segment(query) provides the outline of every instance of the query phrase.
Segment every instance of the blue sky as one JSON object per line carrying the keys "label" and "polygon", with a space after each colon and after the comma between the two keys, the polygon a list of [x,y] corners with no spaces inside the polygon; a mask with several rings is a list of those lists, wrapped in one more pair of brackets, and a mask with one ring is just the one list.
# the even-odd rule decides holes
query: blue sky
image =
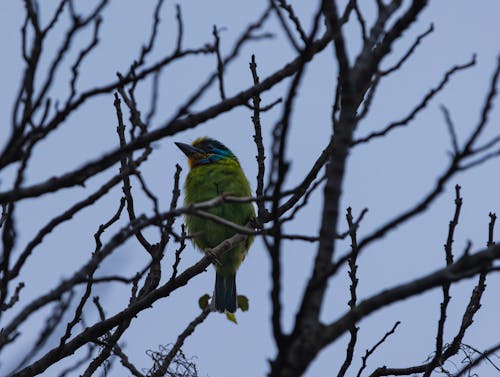
{"label": "blue sky", "polygon": [[[425,40],[405,66],[381,84],[369,115],[359,126],[358,135],[366,134],[406,115],[451,66],[465,63],[477,53],[477,66],[457,74],[410,126],[393,132],[389,137],[355,148],[350,156],[341,207],[352,206],[356,215],[366,206],[370,209],[360,228],[360,238],[411,205],[429,191],[446,164],[451,146],[439,105],[447,105],[455,122],[459,140],[463,140],[477,123],[500,47],[498,43],[500,2],[449,0],[433,2],[395,47],[392,55],[381,66],[388,67],[404,53],[413,40],[433,23],[435,31]],[[423,214],[368,248],[359,261],[359,297],[365,297],[444,266],[443,245],[453,210],[454,183],[461,184],[464,204],[454,244],[458,253],[469,239],[477,250],[485,245],[489,211],[500,212],[497,172],[499,161],[494,160],[452,179],[444,194]],[[270,324],[270,265],[263,243],[257,239],[238,274],[238,291],[250,298],[250,312],[238,314],[238,326],[231,323],[221,315],[212,314],[187,341],[183,349],[187,356],[195,356],[201,376],[260,376],[268,372],[268,361],[275,353]],[[75,112],[51,138],[36,148],[25,184],[35,183],[68,171],[117,147],[116,120],[112,94],[97,97]],[[402,323],[395,335],[371,359],[369,370],[382,365],[401,367],[422,363],[433,349],[441,291],[435,290],[375,313],[360,323],[360,337],[353,370],[357,370],[364,350],[374,344],[399,319]],[[121,193],[119,186],[93,208],[87,209],[49,235],[31,258],[19,280],[30,282],[23,292],[19,307],[53,286],[87,260],[94,247],[93,233],[116,211]],[[288,151],[291,168],[286,184],[291,188],[301,179],[326,143],[330,130],[330,113],[337,70],[332,48],[327,48],[308,66],[293,113]],[[155,151],[143,168],[144,177],[159,198],[162,210],[168,208],[176,162],[182,164],[184,178],[188,166],[173,141],[189,142],[201,135],[209,135],[225,143],[238,157],[254,188],[257,169],[250,110],[240,107],[184,133],[154,143]],[[83,89],[115,80],[117,70],[124,73],[149,35],[154,2],[113,1],[104,13],[100,45],[82,67],[80,84]],[[148,369],[152,363],[144,351],[174,342],[181,330],[198,314],[197,297],[212,291],[214,275],[211,269],[191,281],[189,285],[139,315],[124,338],[127,354],[137,366]],[[266,5],[266,1],[240,2],[223,0],[203,2],[189,0],[181,3],[185,30],[184,46],[197,47],[212,41],[212,25],[221,26],[221,52],[226,53],[244,26],[258,17]],[[21,2],[9,2],[0,14],[0,34],[2,38],[2,60],[0,100],[0,141],[8,137],[12,105],[23,67],[19,45],[23,14]],[[273,15],[264,30],[277,34],[275,39],[248,44],[226,72],[226,92],[231,95],[252,85],[248,64],[252,53],[257,57],[259,74],[262,79],[291,60],[295,54]],[[160,83],[159,109],[150,127],[159,127],[216,67],[215,56],[188,58],[164,71]],[[85,188],[73,188],[21,202],[18,209],[19,243],[23,246],[43,224],[117,172],[117,166],[90,180]],[[290,329],[312,261],[316,245],[302,242],[284,242],[283,270],[284,327]],[[500,335],[497,323],[500,306],[496,289],[500,280],[491,276],[482,307],[465,341],[481,350],[498,341]],[[146,255],[132,239],[104,263],[99,273],[133,275],[147,263]],[[328,322],[342,315],[347,309],[349,279],[343,270],[331,282],[322,318]],[[174,3],[164,2],[159,41],[149,60],[156,61],[174,48],[176,27]],[[344,357],[345,337],[321,353],[305,375],[322,376],[335,374]],[[286,231],[312,235],[318,233],[322,200],[320,190]],[[464,281],[454,286],[446,336],[453,337],[475,281]],[[1,354],[1,375],[30,341],[47,312],[31,318],[18,342]],[[108,314],[116,313],[128,300],[129,290],[114,284],[107,288],[95,288]],[[262,115],[264,140],[269,154],[272,128],[282,112],[277,108]],[[41,65],[46,68],[68,24],[63,20],[52,36]],[[50,93],[63,98],[68,92],[69,58]],[[292,2],[308,31],[315,8],[308,2]],[[354,57],[360,46],[359,29],[350,27],[345,31],[349,54]],[[149,80],[137,88],[138,103],[147,113],[151,84]],[[200,110],[220,101],[216,85],[194,107]],[[262,95],[266,104],[287,92],[288,80]],[[500,113],[494,106],[485,137],[497,135]],[[201,256],[189,245],[180,266],[188,267]],[[151,203],[138,192],[136,202],[138,212],[151,213]],[[42,20],[47,20],[57,1],[41,1]],[[1,171],[1,192],[7,188],[13,171]],[[91,35],[83,32],[72,50],[73,57]],[[360,2],[369,21],[373,15],[373,2]],[[116,364],[110,376],[124,376],[123,368]],[[88,322],[97,317],[92,305],[88,305]],[[340,241],[339,250],[348,250],[349,241]],[[173,261],[171,253],[164,263],[165,272]],[[44,376],[57,375],[56,367],[45,372]],[[485,365],[484,376],[494,372]]]}

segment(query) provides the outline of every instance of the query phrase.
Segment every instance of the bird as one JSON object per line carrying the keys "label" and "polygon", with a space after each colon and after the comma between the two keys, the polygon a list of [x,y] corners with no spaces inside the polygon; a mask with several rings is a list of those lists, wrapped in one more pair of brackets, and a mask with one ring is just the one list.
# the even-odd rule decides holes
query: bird
{"label": "bird", "polygon": [[[185,206],[209,200],[224,194],[229,194],[239,197],[251,197],[251,188],[238,160],[231,150],[217,140],[207,137],[199,137],[193,141],[191,145],[178,142],[174,144],[187,156],[190,170],[186,177],[184,188],[185,192]],[[213,301],[218,312],[225,312],[234,313],[237,308],[236,281],[236,272],[243,261],[253,241],[253,236],[248,236],[246,240],[224,254],[213,263],[216,273]],[[221,224],[192,215],[185,215],[188,232],[197,247],[202,251],[207,253],[222,242],[236,234],[237,231]],[[231,203],[227,202],[207,210],[208,212],[239,225],[247,225],[255,216],[254,206],[251,202],[243,203]]]}

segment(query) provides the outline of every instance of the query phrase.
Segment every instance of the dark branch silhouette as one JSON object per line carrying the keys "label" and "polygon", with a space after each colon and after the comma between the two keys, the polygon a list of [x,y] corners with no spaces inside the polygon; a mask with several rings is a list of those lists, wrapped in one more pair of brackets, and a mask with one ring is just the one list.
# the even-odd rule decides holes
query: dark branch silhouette
{"label": "dark branch silhouette", "polygon": [[[0,172],[13,178],[1,180],[0,353],[10,348],[19,353],[18,359],[1,369],[10,376],[32,376],[57,371],[59,376],[89,376],[118,369],[117,375],[148,376],[199,376],[197,360],[182,350],[192,335],[213,319],[213,307],[200,297],[200,311],[176,308],[187,319],[174,337],[143,351],[150,357],[150,365],[136,365],[136,355],[127,348],[132,327],[160,300],[170,303],[171,295],[187,289],[193,279],[250,236],[261,239],[270,261],[269,283],[269,322],[275,349],[270,358],[268,377],[303,376],[324,349],[347,339],[341,361],[329,369],[339,376],[469,375],[482,361],[495,371],[500,369],[492,357],[500,348],[498,344],[484,350],[469,342],[468,334],[480,310],[487,311],[483,298],[491,275],[499,270],[500,247],[495,241],[496,213],[490,212],[485,247],[473,247],[470,241],[461,253],[455,243],[458,234],[469,235],[462,225],[464,206],[474,202],[452,181],[499,156],[500,135],[491,130],[500,74],[500,55],[484,93],[472,93],[485,97],[475,125],[461,124],[447,105],[440,105],[452,149],[445,166],[419,197],[393,213],[380,214],[386,219],[363,229],[368,208],[353,209],[342,201],[348,188],[349,157],[368,144],[390,143],[397,133],[405,133],[462,72],[476,67],[476,57],[451,67],[397,120],[365,130],[379,97],[385,95],[383,81],[405,68],[439,29],[417,23],[430,2],[423,0],[375,2],[375,14],[361,1],[349,0],[342,9],[335,1],[323,0],[311,5],[312,16],[301,14],[291,1],[270,0],[258,16],[236,31],[215,25],[199,38],[206,42],[193,45],[188,38],[189,20],[181,7],[159,0],[153,5],[145,39],[131,61],[123,62],[121,71],[101,82],[86,82],[89,59],[97,53],[107,26],[109,0],[101,0],[82,13],[74,0],[61,0],[51,12],[41,11],[42,2],[24,0],[20,28],[20,57],[22,64],[18,90],[12,94],[10,129],[0,149]],[[191,205],[182,205],[182,168],[173,161],[164,162],[165,192],[158,191],[145,167],[159,155],[158,141],[169,143],[183,131],[193,129],[236,109],[248,112],[240,124],[253,130],[256,169],[255,190],[251,197],[236,197],[230,193]],[[444,264],[364,297],[358,285],[362,278],[363,257],[379,241],[424,214],[454,183],[454,206],[444,239]],[[398,365],[398,359],[388,357],[380,366],[372,366],[374,353],[380,354],[388,342],[410,343],[393,336],[404,319],[380,324],[382,329],[366,350],[359,349],[365,326],[359,323],[381,310],[393,310],[392,304],[435,290],[441,293],[436,306],[423,308],[437,313],[430,348],[410,365]],[[114,140],[104,152],[90,149],[71,169],[54,176],[48,167],[35,184],[27,178],[40,157],[40,146],[60,135],[75,114],[91,109],[90,103],[102,101],[116,115]],[[80,234],[75,244],[87,238],[93,242],[85,261],[63,273],[50,289],[32,294],[37,283],[27,267],[39,256],[45,256],[48,235],[58,241],[69,224],[80,224],[82,213],[95,208],[99,217],[89,234]],[[182,216],[196,216],[237,232],[188,266],[183,254],[195,235],[187,233]],[[318,121],[299,100],[313,64],[326,58],[329,70],[321,74],[330,85],[330,119]],[[299,241],[308,242],[313,264],[297,295],[299,304],[293,308],[282,298],[289,251]],[[185,79],[196,88],[184,96],[164,86],[162,78],[180,66],[205,61],[206,80]],[[317,131],[309,124],[297,124],[295,112],[307,110],[310,123],[329,131],[319,150],[290,149],[292,136],[301,126],[305,133]],[[243,225],[212,214],[211,209],[227,203],[255,203],[257,216]],[[322,318],[329,287],[341,278],[347,281],[347,306],[337,308],[328,322]],[[144,259],[128,273],[104,268],[126,243]],[[57,200],[61,208],[47,214],[32,235],[24,228],[23,206],[29,205],[34,216],[45,200]],[[291,52],[273,68],[265,70],[268,57],[252,50],[257,44],[274,43],[274,38]],[[452,321],[455,286],[466,279],[475,282],[455,328]],[[127,294],[119,309],[98,290],[118,286]],[[234,89],[231,72],[234,66],[245,67],[246,83]],[[161,114],[164,92],[177,96],[176,108],[167,114]],[[293,164],[307,154],[310,164],[300,175],[291,175]],[[318,232],[289,231],[299,221],[318,224]],[[161,29],[164,22],[171,22],[175,33],[167,43]],[[305,219],[305,212],[320,201],[315,217]],[[240,310],[250,310],[247,297],[238,296]],[[287,310],[294,310],[290,327],[285,326],[283,316]],[[420,31],[413,39],[403,37],[415,24]],[[59,81],[66,83],[67,93],[61,94],[54,88]],[[396,43],[406,44],[400,54],[393,53]],[[342,251],[342,240],[351,241],[348,250]],[[26,333],[30,325],[37,327],[36,333]]]}

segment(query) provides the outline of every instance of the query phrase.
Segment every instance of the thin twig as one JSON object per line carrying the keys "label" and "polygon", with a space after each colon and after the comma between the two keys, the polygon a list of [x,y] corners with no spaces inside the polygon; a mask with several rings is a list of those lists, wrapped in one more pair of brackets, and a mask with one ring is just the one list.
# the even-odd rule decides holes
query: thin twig
{"label": "thin twig", "polygon": [[189,324],[179,336],[169,352],[164,358],[161,363],[154,372],[147,375],[153,377],[161,377],[165,376],[172,361],[179,351],[187,338],[189,336],[195,331],[196,327],[202,323],[208,316],[211,313],[212,309],[209,305],[193,320]]}
{"label": "thin twig", "polygon": [[376,351],[376,349],[384,343],[390,335],[394,334],[397,328],[400,324],[402,322],[398,321],[393,325],[392,329],[385,333],[385,335],[371,348],[366,350],[364,356],[362,356],[362,365],[358,371],[357,376],[358,377],[360,377],[363,371],[366,367],[368,358]]}
{"label": "thin twig", "polygon": [[[351,243],[352,254],[349,260],[349,269],[348,273],[350,280],[350,285],[349,289],[350,293],[350,299],[348,303],[350,310],[355,309],[357,302],[357,287],[358,283],[357,270],[358,266],[357,265],[358,248],[357,241],[357,228],[353,219],[351,207],[348,207],[346,212],[346,218],[348,226]],[[351,366],[354,352],[357,341],[357,337],[359,329],[354,323],[349,329],[350,339],[346,349],[346,356],[337,376],[340,377],[344,377],[348,369]]]}
{"label": "thin twig", "polygon": [[219,85],[220,96],[222,100],[225,100],[226,98],[224,86],[224,65],[223,61],[221,57],[219,32],[215,24],[213,27],[214,45],[214,50],[216,55],[217,61],[217,71],[218,75]]}
{"label": "thin twig", "polygon": [[441,104],[440,109],[442,112],[445,119],[445,123],[446,123],[453,149],[453,155],[454,155],[458,154],[459,150],[458,140],[454,124],[451,118],[450,112],[449,111],[446,106],[442,105]]}
{"label": "thin twig", "polygon": [[[258,198],[263,197],[264,178],[265,170],[265,155],[262,137],[262,132],[260,120],[260,105],[261,99],[259,94],[256,94],[253,98],[253,113],[252,120],[254,127],[255,133],[253,137],[257,150],[257,154],[256,158],[258,167],[257,179],[256,196]],[[257,64],[255,59],[255,55],[252,54],[250,65],[250,69],[252,74],[254,85],[259,85],[259,77],[257,71]],[[267,212],[263,201],[257,201],[258,215],[258,223],[262,224]]]}

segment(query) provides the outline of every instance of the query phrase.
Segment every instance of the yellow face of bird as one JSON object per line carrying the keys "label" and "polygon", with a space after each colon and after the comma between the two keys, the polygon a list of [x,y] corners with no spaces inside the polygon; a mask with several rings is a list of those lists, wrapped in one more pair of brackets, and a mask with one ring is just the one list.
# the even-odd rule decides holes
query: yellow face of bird
{"label": "yellow face of bird", "polygon": [[202,148],[202,141],[206,138],[200,137],[199,137],[192,142],[191,146],[197,149],[192,154],[188,155],[188,163],[190,168],[192,168],[197,165],[199,161],[202,161],[208,158],[209,158],[210,154]]}
{"label": "yellow face of bird", "polygon": [[191,145],[176,142],[175,143],[188,158],[190,169],[201,165],[205,165],[218,162],[223,159],[233,159],[237,161],[236,158],[230,150],[221,143],[216,140],[206,137],[202,137],[195,139]]}

